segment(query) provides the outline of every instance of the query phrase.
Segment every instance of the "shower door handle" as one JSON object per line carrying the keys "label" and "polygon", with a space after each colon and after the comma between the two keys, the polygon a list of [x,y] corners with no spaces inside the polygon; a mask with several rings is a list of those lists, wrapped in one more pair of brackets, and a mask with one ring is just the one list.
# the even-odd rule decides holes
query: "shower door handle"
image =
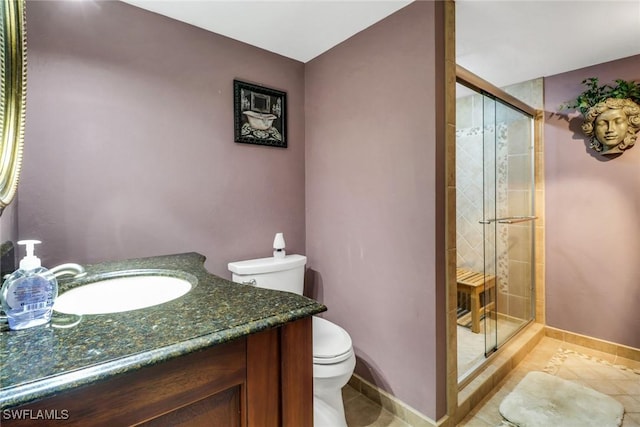
{"label": "shower door handle", "polygon": [[510,216],[512,217],[496,218],[485,220],[480,220],[479,223],[484,224],[489,224],[493,222],[497,222],[503,224],[512,224],[530,221],[537,219],[537,216]]}
{"label": "shower door handle", "polygon": [[498,219],[497,222],[504,224],[512,224],[530,221],[536,220],[538,216],[515,216],[513,217],[505,218],[501,219]]}

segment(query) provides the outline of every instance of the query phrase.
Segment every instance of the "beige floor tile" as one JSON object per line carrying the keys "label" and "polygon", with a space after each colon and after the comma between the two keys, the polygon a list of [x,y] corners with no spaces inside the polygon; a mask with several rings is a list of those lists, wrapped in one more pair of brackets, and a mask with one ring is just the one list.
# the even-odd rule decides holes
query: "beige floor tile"
{"label": "beige floor tile", "polygon": [[343,387],[342,391],[343,401],[346,404],[353,399],[357,398],[357,397],[361,396],[361,393],[360,393],[354,388],[349,385],[348,385],[344,387]]}
{"label": "beige floor tile", "polygon": [[458,426],[469,427],[493,427],[497,424],[491,424],[477,418],[472,418],[468,420],[466,419],[459,423]]}
{"label": "beige floor tile", "polygon": [[484,406],[484,410],[478,413],[475,418],[483,421],[490,425],[495,426],[501,422],[502,418],[499,411],[499,407],[502,399],[493,398],[488,401]]}
{"label": "beige floor tile", "polygon": [[609,395],[618,395],[625,394],[621,388],[616,385],[616,381],[614,381],[603,379],[584,379],[581,383],[601,393]]}
{"label": "beige floor tile", "polygon": [[601,379],[612,380],[626,380],[633,379],[637,380],[639,378],[636,374],[636,378],[629,378],[626,371],[619,368],[613,365],[607,365],[593,371],[598,374]]}
{"label": "beige floor tile", "polygon": [[621,403],[622,403],[625,408],[626,413],[631,413],[636,414],[633,416],[640,416],[640,399],[635,398],[634,396],[624,395],[616,395],[612,396]]}
{"label": "beige floor tile", "polygon": [[411,427],[406,422],[402,421],[397,418],[393,418],[391,422],[389,423],[384,422],[376,423],[373,424],[373,427]]}
{"label": "beige floor tile", "polygon": [[[522,361],[519,365],[504,378],[458,425],[464,427],[495,427],[501,425],[502,418],[499,412],[499,406],[502,401],[530,371],[550,371],[554,375],[580,383],[611,396],[621,402],[626,409],[622,427],[640,427],[640,372],[633,371],[640,368],[638,362],[621,358],[614,358],[601,352],[588,349],[575,344],[569,344],[546,336],[538,344]],[[348,427],[412,427],[387,411],[352,387],[348,385],[342,390]],[[574,352],[562,352],[563,348]]]}
{"label": "beige floor tile", "polygon": [[[637,362],[619,358],[573,344],[569,344],[546,336],[539,343],[507,377],[496,386],[498,387],[463,419],[459,426],[478,426],[483,427],[489,425],[493,427],[500,425],[499,405],[502,400],[524,377],[529,372],[534,370],[545,371],[566,379],[580,383],[611,396],[621,402],[625,408],[625,416],[623,422],[623,427],[640,427],[640,372],[633,371],[637,368]],[[566,352],[560,350],[572,350],[572,352]]]}
{"label": "beige floor tile", "polygon": [[640,376],[639,374],[638,379],[634,380],[624,380],[616,381],[617,386],[621,388],[624,394],[640,396]]}
{"label": "beige floor tile", "polygon": [[620,357],[617,357],[614,363],[623,365],[632,369],[636,369],[640,370],[640,361],[633,360]]}
{"label": "beige floor tile", "polygon": [[635,416],[635,414],[625,414],[624,418],[623,419],[622,427],[640,427],[640,416]]}
{"label": "beige floor tile", "polygon": [[[640,371],[635,371],[632,369],[625,369],[621,372],[623,372],[625,376],[625,379],[634,380],[632,379],[637,379],[639,374],[640,374]],[[620,365],[616,365],[617,368],[618,366],[621,370],[622,369],[626,367]]]}
{"label": "beige floor tile", "polygon": [[558,376],[561,378],[568,380],[578,380],[580,377],[580,375],[572,370],[564,367],[561,367],[556,374]]}
{"label": "beige floor tile", "polygon": [[410,427],[410,426],[387,411],[383,409],[377,404],[362,394],[345,402],[345,411],[348,427]]}

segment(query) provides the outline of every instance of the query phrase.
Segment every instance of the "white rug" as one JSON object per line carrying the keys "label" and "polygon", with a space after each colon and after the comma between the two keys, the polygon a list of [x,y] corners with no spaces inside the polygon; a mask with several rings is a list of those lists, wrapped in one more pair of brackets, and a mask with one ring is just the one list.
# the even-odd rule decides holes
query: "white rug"
{"label": "white rug", "polygon": [[533,371],[528,373],[525,377],[501,403],[499,408],[501,415],[513,425],[521,427],[616,427],[621,425],[624,412],[623,405],[611,397],[579,384],[542,372]]}

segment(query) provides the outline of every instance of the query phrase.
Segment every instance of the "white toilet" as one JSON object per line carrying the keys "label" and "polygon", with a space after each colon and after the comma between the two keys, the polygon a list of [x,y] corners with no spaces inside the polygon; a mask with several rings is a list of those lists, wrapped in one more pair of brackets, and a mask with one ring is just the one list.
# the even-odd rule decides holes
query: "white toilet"
{"label": "white toilet", "polygon": [[[356,361],[351,339],[347,332],[342,328],[325,319],[314,316],[312,325],[313,331],[313,364],[314,406],[314,427],[347,427],[346,423],[341,390],[347,383],[354,370]],[[273,257],[234,262],[228,263],[228,268],[232,273],[232,281],[272,289],[291,292],[302,295],[304,284],[304,267],[306,263],[306,257],[301,255],[288,255],[277,258]]]}

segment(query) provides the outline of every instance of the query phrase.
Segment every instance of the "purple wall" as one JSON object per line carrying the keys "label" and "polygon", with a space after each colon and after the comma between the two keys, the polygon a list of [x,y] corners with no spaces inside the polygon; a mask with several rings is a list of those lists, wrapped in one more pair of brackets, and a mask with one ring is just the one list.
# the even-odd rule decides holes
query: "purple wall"
{"label": "purple wall", "polygon": [[[205,253],[209,270],[228,278],[227,261],[269,255],[274,232],[284,231],[289,252],[308,254],[312,294],[330,307],[326,315],[351,333],[358,357],[357,372],[435,420],[445,415],[444,304],[441,261],[442,201],[439,178],[441,146],[437,142],[440,79],[438,73],[437,2],[416,2],[305,65],[119,2],[30,2],[28,6],[29,42],[28,110],[24,165],[20,183],[18,237],[44,240],[39,252],[46,266],[71,261],[82,263],[190,251]],[[617,159],[605,161],[591,155],[579,130],[580,119],[554,114],[556,107],[580,93],[582,79],[596,75],[603,83],[618,78],[640,80],[640,56],[545,78],[546,280],[547,323],[551,326],[639,348],[640,262],[640,148],[635,147]],[[287,150],[233,143],[232,80],[237,78],[288,91],[289,146]],[[9,217],[2,216],[2,236],[8,235]]]}
{"label": "purple wall", "polygon": [[436,173],[437,127],[445,127],[436,121],[436,110],[441,110],[437,89],[445,84],[438,80],[436,67],[444,60],[437,56],[436,16],[439,5],[435,2],[415,2],[306,64],[306,226],[308,267],[313,270],[314,293],[329,309],[325,317],[343,326],[351,334],[358,359],[357,372],[435,420],[444,415],[446,390],[437,375],[444,372],[445,341],[437,334],[444,331],[445,294],[438,294],[437,275],[444,267],[436,262],[437,252],[445,250],[436,246],[439,218],[437,209],[444,210],[436,201],[438,184]]}
{"label": "purple wall", "polygon": [[639,143],[618,158],[607,160],[592,154],[580,129],[582,121],[578,114],[557,113],[559,105],[576,97],[584,89],[580,81],[590,77],[598,77],[601,84],[611,83],[616,79],[640,81],[640,55],[545,78],[545,99],[546,111],[545,138],[546,228],[546,292],[547,322],[549,326],[634,347],[640,348],[640,235],[640,150]]}
{"label": "purple wall", "polygon": [[[228,261],[270,255],[275,232],[285,232],[288,252],[304,253],[304,64],[119,2],[44,2],[28,4],[28,110],[24,164],[20,187],[19,237],[43,239],[39,254],[47,266],[70,261],[84,263],[197,250],[208,257],[207,266],[214,273],[229,277],[226,267]],[[288,149],[234,143],[233,132],[233,78],[262,84],[288,93]]]}
{"label": "purple wall", "polygon": [[[81,263],[195,250],[207,255],[209,271],[228,277],[227,261],[269,255],[274,232],[284,231],[289,252],[308,253],[312,282],[311,293],[330,307],[326,317],[344,326],[353,338],[359,360],[357,372],[435,420],[446,414],[445,362],[444,235],[443,178],[442,124],[436,113],[442,112],[441,39],[442,5],[438,2],[416,2],[305,65],[118,2],[35,2],[29,4],[29,86],[25,160],[20,193],[20,238],[41,238],[44,242],[40,251],[45,266],[72,261]],[[233,143],[232,81],[235,77],[288,91],[290,147],[286,150]]]}

